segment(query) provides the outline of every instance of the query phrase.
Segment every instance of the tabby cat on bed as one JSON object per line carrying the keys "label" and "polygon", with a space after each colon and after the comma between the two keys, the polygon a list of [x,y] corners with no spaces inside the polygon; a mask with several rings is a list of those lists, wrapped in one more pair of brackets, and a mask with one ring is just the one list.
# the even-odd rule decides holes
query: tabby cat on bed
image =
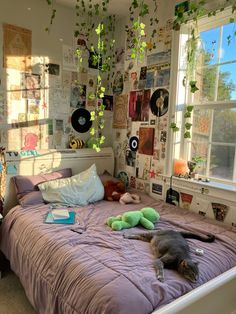
{"label": "tabby cat on bed", "polygon": [[164,281],[164,267],[171,269],[177,270],[181,274],[187,279],[193,282],[196,282],[199,274],[198,263],[193,261],[190,256],[190,249],[187,242],[184,238],[190,238],[199,240],[205,242],[212,242],[215,240],[215,236],[210,234],[206,237],[201,236],[193,233],[184,232],[180,232],[172,230],[161,230],[157,231],[153,231],[149,233],[135,234],[130,235],[124,234],[124,238],[129,239],[135,239],[150,242],[152,250],[156,258],[154,265],[156,271],[157,279],[162,282]]}

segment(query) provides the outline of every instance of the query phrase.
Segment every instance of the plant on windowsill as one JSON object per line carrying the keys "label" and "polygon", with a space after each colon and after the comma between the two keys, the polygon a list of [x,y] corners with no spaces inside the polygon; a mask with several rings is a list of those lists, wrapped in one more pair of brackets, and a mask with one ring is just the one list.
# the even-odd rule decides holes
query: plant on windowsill
{"label": "plant on windowsill", "polygon": [[198,173],[195,171],[200,168],[202,163],[205,161],[205,160],[206,159],[201,156],[193,156],[190,162],[189,160],[187,163],[189,170],[189,176],[192,178],[198,178]]}

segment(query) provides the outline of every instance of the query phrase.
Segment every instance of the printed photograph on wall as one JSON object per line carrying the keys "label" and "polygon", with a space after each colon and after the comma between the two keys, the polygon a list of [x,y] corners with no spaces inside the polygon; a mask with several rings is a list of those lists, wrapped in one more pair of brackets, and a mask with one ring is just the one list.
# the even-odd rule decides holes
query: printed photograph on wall
{"label": "printed photograph on wall", "polygon": [[49,63],[45,65],[47,66],[46,67],[48,74],[53,75],[59,76],[60,74],[60,66],[59,64]]}
{"label": "printed photograph on wall", "polygon": [[104,95],[103,100],[103,105],[105,106],[105,110],[113,111],[111,110],[113,110],[113,96],[111,95]]}
{"label": "printed photograph on wall", "polygon": [[216,220],[223,221],[224,221],[227,214],[229,210],[229,207],[227,205],[219,203],[212,203],[212,207],[214,215]]}
{"label": "printed photograph on wall", "polygon": [[76,85],[71,87],[70,103],[70,107],[77,108],[85,107],[86,103],[86,85]]}
{"label": "printed photograph on wall", "polygon": [[126,163],[128,166],[135,167],[136,155],[136,151],[133,151],[129,149],[127,149],[126,152],[126,157],[125,155],[126,161]]}
{"label": "printed photograph on wall", "polygon": [[170,68],[166,69],[162,69],[157,71],[157,73],[155,83],[154,85],[157,87],[162,87],[169,86],[170,82]]}
{"label": "printed photograph on wall", "polygon": [[162,195],[163,187],[161,184],[153,183],[152,184],[152,193],[159,194],[157,195]]}
{"label": "printed photograph on wall", "polygon": [[22,76],[22,96],[23,98],[34,99],[38,99],[38,101],[41,97],[40,86],[40,75],[38,74],[23,73]]}
{"label": "printed photograph on wall", "polygon": [[140,154],[153,155],[153,151],[154,135],[154,128],[145,128],[143,127],[139,129],[139,147],[138,151]]}

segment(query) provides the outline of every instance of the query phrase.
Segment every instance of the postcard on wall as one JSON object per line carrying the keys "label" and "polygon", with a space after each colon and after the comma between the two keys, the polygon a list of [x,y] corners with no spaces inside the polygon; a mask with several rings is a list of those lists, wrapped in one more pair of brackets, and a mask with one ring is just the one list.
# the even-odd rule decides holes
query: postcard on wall
{"label": "postcard on wall", "polygon": [[162,69],[157,71],[156,79],[155,82],[154,86],[157,87],[164,87],[169,86],[170,82],[170,68],[166,69]]}
{"label": "postcard on wall", "polygon": [[113,122],[113,128],[117,128],[126,129],[127,127],[127,111],[128,99],[128,95],[126,94],[122,95],[115,95],[114,97]]}
{"label": "postcard on wall", "polygon": [[77,70],[76,69],[75,56],[75,49],[72,47],[67,45],[63,45],[62,50],[63,57],[62,58],[62,65],[64,70],[73,71]]}
{"label": "postcard on wall", "polygon": [[139,130],[139,150],[138,150],[140,154],[153,155],[154,134],[154,128],[149,128],[141,127]]}
{"label": "postcard on wall", "polygon": [[214,215],[216,220],[223,221],[224,221],[227,214],[229,210],[229,207],[227,205],[219,203],[212,203],[212,207]]}
{"label": "postcard on wall", "polygon": [[3,64],[4,68],[10,68],[26,72],[31,70],[31,66],[32,44],[32,31],[27,29],[12,25],[8,24],[3,24]]}
{"label": "postcard on wall", "polygon": [[40,76],[39,74],[23,73],[22,76],[22,89],[23,87],[22,94],[22,98],[35,99],[39,99],[41,98],[40,83]]}
{"label": "postcard on wall", "polygon": [[152,54],[147,56],[147,65],[149,66],[154,65],[160,63],[165,63],[170,62],[171,56],[171,50],[167,50],[167,51],[160,52]]}
{"label": "postcard on wall", "polygon": [[70,102],[70,107],[77,108],[85,107],[86,103],[86,85],[76,85],[71,87]]}

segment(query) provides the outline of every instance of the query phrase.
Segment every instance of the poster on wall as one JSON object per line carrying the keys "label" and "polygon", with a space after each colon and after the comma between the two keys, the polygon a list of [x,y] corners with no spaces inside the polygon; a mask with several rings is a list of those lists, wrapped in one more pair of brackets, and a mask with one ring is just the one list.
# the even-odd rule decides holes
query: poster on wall
{"label": "poster on wall", "polygon": [[34,99],[38,99],[38,101],[41,97],[40,88],[40,75],[37,74],[23,73],[22,78],[22,89],[23,87],[22,94],[22,98]]}
{"label": "poster on wall", "polygon": [[75,58],[75,49],[72,47],[67,45],[63,45],[62,50],[62,54],[63,56],[62,61],[62,65],[64,70],[73,71],[75,71],[76,67]]}
{"label": "poster on wall", "polygon": [[190,207],[193,197],[194,196],[186,193],[181,192],[180,195],[181,195],[181,199],[182,203],[181,202],[181,207],[185,209],[190,209]]}
{"label": "poster on wall", "polygon": [[10,68],[25,72],[31,71],[31,65],[32,43],[32,34],[31,30],[8,24],[3,24],[3,67]]}
{"label": "poster on wall", "polygon": [[113,123],[113,128],[117,128],[126,129],[127,127],[127,111],[128,99],[128,95],[126,94],[122,95],[118,95],[114,96],[114,104]]}
{"label": "poster on wall", "polygon": [[153,155],[154,134],[154,128],[145,128],[143,127],[139,129],[139,147],[138,151],[140,154]]}
{"label": "poster on wall", "polygon": [[219,203],[212,203],[212,207],[214,215],[216,220],[223,221],[224,221],[229,209],[229,207],[227,205]]}

